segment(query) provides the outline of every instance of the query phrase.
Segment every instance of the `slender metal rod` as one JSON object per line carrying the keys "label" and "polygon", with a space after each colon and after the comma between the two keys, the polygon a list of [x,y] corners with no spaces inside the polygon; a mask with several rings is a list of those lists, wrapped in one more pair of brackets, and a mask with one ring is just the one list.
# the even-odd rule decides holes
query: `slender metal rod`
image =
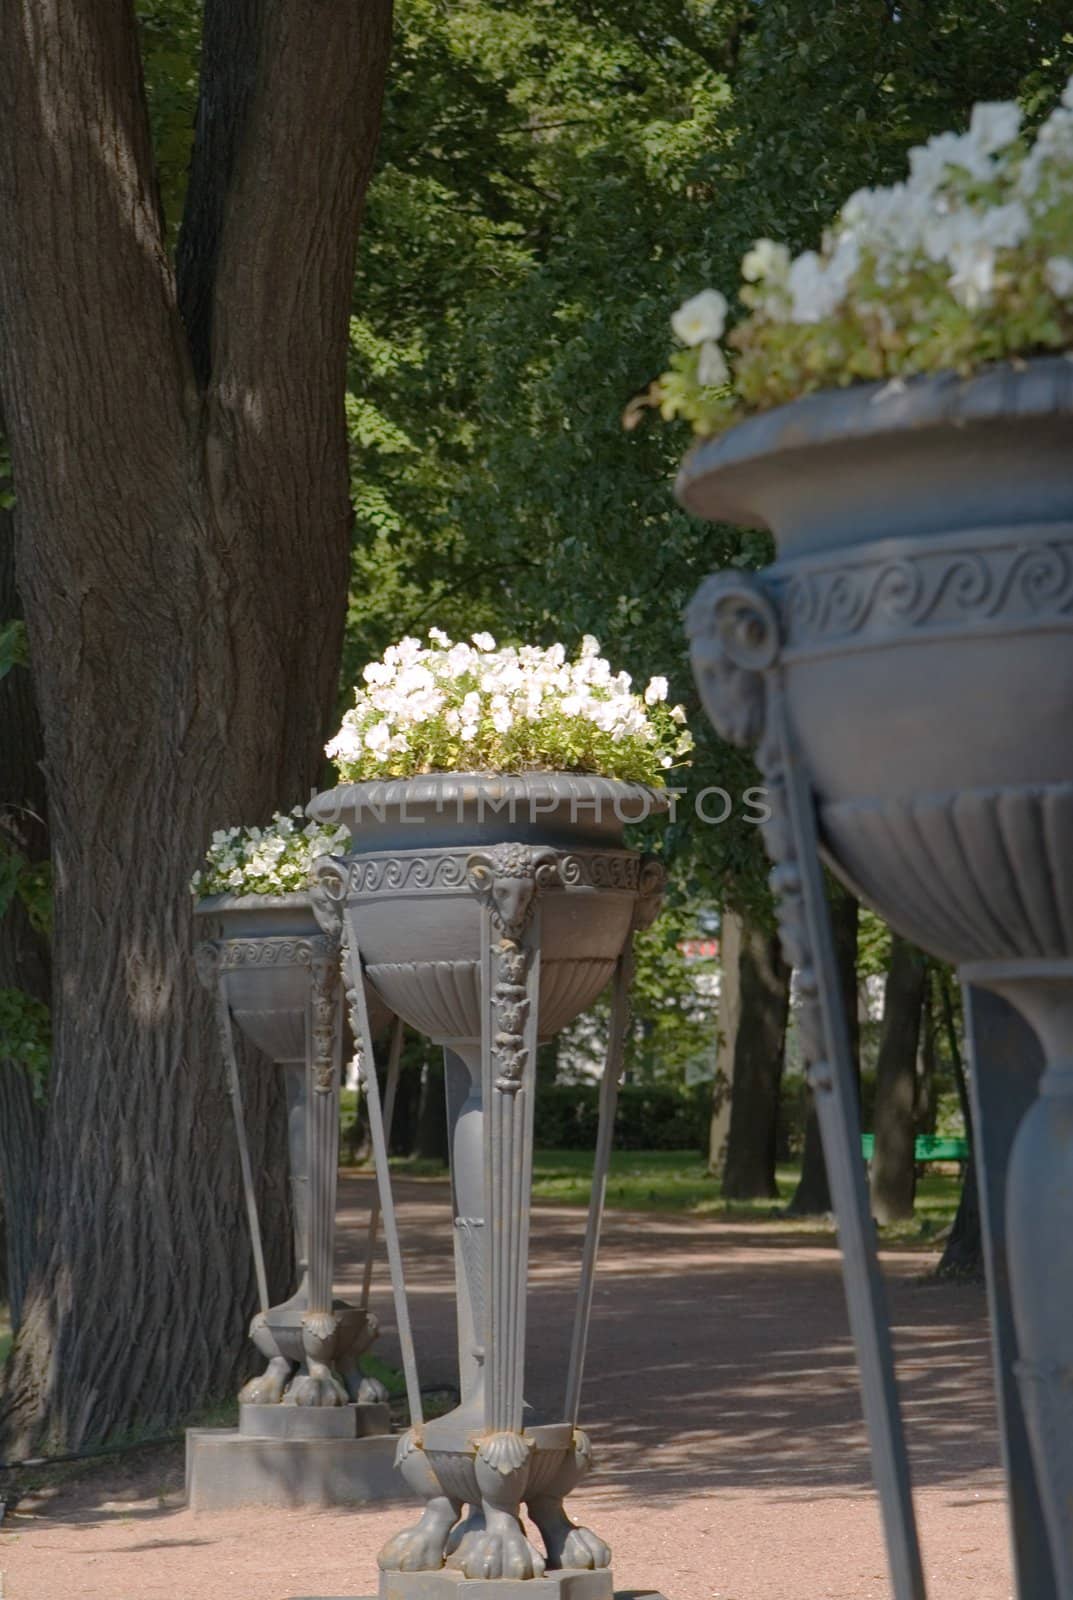
{"label": "slender metal rod", "polygon": [[346,932],[345,955],[348,973],[347,987],[352,1009],[351,1018],[361,1055],[361,1080],[366,1092],[377,1182],[411,1422],[414,1427],[423,1423],[423,1413],[401,1251],[388,1162],[388,1150],[364,987],[364,979],[354,916],[348,909],[345,916]]}
{"label": "slender metal rod", "polygon": [[[384,1105],[384,1122],[385,1140],[389,1149],[397,1089],[400,1073],[404,1026],[401,1018],[395,1017],[390,1042]],[[370,1298],[375,1254],[381,1213],[378,1193],[370,1210],[360,1303],[363,1310],[368,1308]]]}
{"label": "slender metal rod", "polygon": [[629,1015],[629,997],[634,965],[632,935],[617,965],[613,985],[609,1033],[600,1092],[599,1118],[588,1213],[569,1361],[564,1416],[571,1426],[577,1426],[594,1290],[594,1279],[605,1200]]}
{"label": "slender metal rod", "polygon": [[909,1467],[897,1391],[892,1343],[861,1154],[859,1110],[820,857],[814,801],[803,765],[797,758],[780,695],[776,697],[777,732],[784,755],[787,802],[795,843],[809,938],[815,968],[827,1061],[814,1064],[815,1103],[838,1226],[849,1320],[860,1366],[864,1409],[896,1600],[925,1600],[925,1586],[912,1498]]}
{"label": "slender metal rod", "polygon": [[260,1312],[265,1315],[270,1307],[262,1238],[245,1120],[241,1085],[236,1058],[224,975],[220,972],[216,993],[216,1017],[228,1078],[228,1092],[232,1104],[257,1286]]}

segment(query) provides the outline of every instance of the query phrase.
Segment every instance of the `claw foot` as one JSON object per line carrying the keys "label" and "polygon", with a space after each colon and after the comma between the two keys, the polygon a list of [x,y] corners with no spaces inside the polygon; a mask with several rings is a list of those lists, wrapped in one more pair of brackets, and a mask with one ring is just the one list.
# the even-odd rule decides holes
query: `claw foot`
{"label": "claw foot", "polygon": [[563,1542],[558,1561],[554,1564],[560,1567],[584,1569],[601,1569],[611,1566],[611,1548],[592,1531],[580,1525],[574,1525]]}
{"label": "claw foot", "polygon": [[268,1366],[263,1373],[250,1379],[242,1388],[238,1397],[240,1404],[276,1404],[281,1401],[292,1370],[292,1363],[283,1356],[275,1356],[270,1359]]}
{"label": "claw foot", "polygon": [[377,1556],[380,1570],[405,1572],[438,1571],[444,1564],[445,1551],[451,1530],[457,1520],[460,1508],[442,1496],[428,1503],[417,1524],[393,1536]]}
{"label": "claw foot", "polygon": [[319,1363],[310,1362],[308,1372],[300,1373],[293,1378],[283,1398],[282,1404],[300,1406],[338,1406],[348,1403],[345,1389],[332,1375],[328,1368]]}
{"label": "claw foot", "polygon": [[451,1565],[459,1568],[468,1579],[529,1579],[542,1576],[545,1569],[544,1559],[526,1537],[518,1520],[507,1514],[486,1509],[485,1516],[487,1525],[483,1531],[474,1531],[464,1540],[451,1560]]}

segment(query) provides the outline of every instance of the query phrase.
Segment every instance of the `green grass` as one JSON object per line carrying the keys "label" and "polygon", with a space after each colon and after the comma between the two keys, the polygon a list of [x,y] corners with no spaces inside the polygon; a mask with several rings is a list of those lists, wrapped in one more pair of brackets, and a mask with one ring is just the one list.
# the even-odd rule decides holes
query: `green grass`
{"label": "green grass", "polygon": [[[779,1197],[743,1202],[725,1202],[699,1154],[691,1151],[615,1151],[612,1156],[607,1193],[608,1209],[686,1214],[727,1220],[764,1222],[799,1231],[814,1232],[823,1225],[817,1218],[790,1219],[780,1216],[795,1190],[799,1173],[797,1165],[779,1165],[776,1176]],[[953,1221],[961,1191],[957,1169],[931,1167],[918,1183],[915,1216],[911,1221],[881,1230],[884,1241],[914,1243],[936,1236]],[[592,1158],[588,1152],[573,1150],[537,1150],[534,1154],[533,1192],[535,1200],[569,1206],[584,1206],[588,1204]],[[400,1175],[418,1179],[444,1176],[442,1168],[435,1162],[397,1159],[391,1165]]]}

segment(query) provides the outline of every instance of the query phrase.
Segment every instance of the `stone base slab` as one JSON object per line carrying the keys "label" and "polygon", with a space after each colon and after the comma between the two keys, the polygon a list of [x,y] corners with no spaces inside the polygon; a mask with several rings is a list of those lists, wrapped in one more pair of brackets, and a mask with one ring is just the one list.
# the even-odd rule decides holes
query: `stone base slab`
{"label": "stone base slab", "polygon": [[[661,1592],[648,1590],[644,1591],[632,1590],[630,1591],[615,1591],[613,1600],[666,1600]],[[355,1597],[329,1597],[295,1596],[291,1600],[355,1600]],[[487,1589],[494,1580],[482,1581],[482,1588]],[[373,1596],[357,1597],[357,1600],[378,1600]],[[527,1593],[531,1585],[527,1583],[526,1587]]]}
{"label": "stone base slab", "polygon": [[563,1569],[545,1573],[543,1577],[530,1579],[469,1579],[459,1572],[448,1568],[435,1572],[381,1572],[378,1600],[614,1600],[614,1586],[610,1570]]}
{"label": "stone base slab", "polygon": [[242,1506],[319,1507],[346,1506],[411,1498],[393,1463],[397,1441],[391,1434],[359,1438],[271,1438],[244,1436],[235,1429],[187,1429],[186,1440],[186,1493],[188,1506],[195,1512],[231,1509]]}
{"label": "stone base slab", "polygon": [[336,1406],[302,1406],[285,1404],[254,1404],[244,1403],[239,1405],[239,1432],[241,1436],[266,1439],[355,1438],[387,1433],[390,1428],[389,1406],[385,1403],[365,1403]]}

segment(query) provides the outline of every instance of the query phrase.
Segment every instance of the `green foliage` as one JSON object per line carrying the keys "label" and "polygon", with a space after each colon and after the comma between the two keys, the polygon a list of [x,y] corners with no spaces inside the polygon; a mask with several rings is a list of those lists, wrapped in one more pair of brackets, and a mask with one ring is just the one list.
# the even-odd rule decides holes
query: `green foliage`
{"label": "green foliage", "polygon": [[[690,1088],[666,1082],[657,1084],[625,1084],[621,1090],[615,1128],[615,1145],[618,1150],[705,1150],[711,1109],[711,1086],[703,1084]],[[594,1150],[599,1110],[599,1084],[590,1083],[540,1085],[537,1091],[535,1111],[536,1140],[541,1148]]]}
{"label": "green foliage", "polygon": [[172,244],[178,232],[193,140],[197,101],[202,5],[199,0],[135,0],[161,207]]}
{"label": "green foliage", "polygon": [[818,243],[822,227],[853,188],[896,178],[912,145],[947,127],[964,125],[974,100],[1016,97],[1036,121],[1052,106],[1070,67],[1068,20],[1051,0],[913,0],[894,9],[878,0],[771,0],[762,7],[728,0],[678,0],[670,6],[554,0],[535,6],[488,0],[401,0],[381,152],[359,256],[351,346],[352,460],[358,526],[344,682],[393,638],[436,624],[461,637],[478,628],[570,646],[588,631],[639,680],[666,674],[698,740],[679,821],[666,844],[688,896],[768,915],[767,869],[757,831],[736,812],[723,827],[698,826],[691,797],[713,783],[736,795],[758,779],[747,756],[720,743],[706,726],[691,680],[679,617],[701,577],[718,565],[763,563],[771,552],[761,537],[695,522],[676,507],[669,487],[687,430],[619,426],[624,408],[663,366],[667,306],[712,283],[732,294],[743,252],[759,236],[782,237],[794,251]]}
{"label": "green foliage", "polygon": [[29,666],[29,658],[27,638],[25,625],[20,619],[13,619],[0,624],[0,679],[3,679],[15,665]]}
{"label": "green foliage", "polygon": [[34,930],[47,938],[52,933],[52,880],[50,861],[30,861],[24,853],[0,841],[0,917],[5,914],[16,897],[21,899]]}
{"label": "green foliage", "polygon": [[51,1020],[48,1006],[19,988],[0,988],[0,1060],[24,1069],[31,1077],[35,1099],[44,1102],[51,1054]]}

